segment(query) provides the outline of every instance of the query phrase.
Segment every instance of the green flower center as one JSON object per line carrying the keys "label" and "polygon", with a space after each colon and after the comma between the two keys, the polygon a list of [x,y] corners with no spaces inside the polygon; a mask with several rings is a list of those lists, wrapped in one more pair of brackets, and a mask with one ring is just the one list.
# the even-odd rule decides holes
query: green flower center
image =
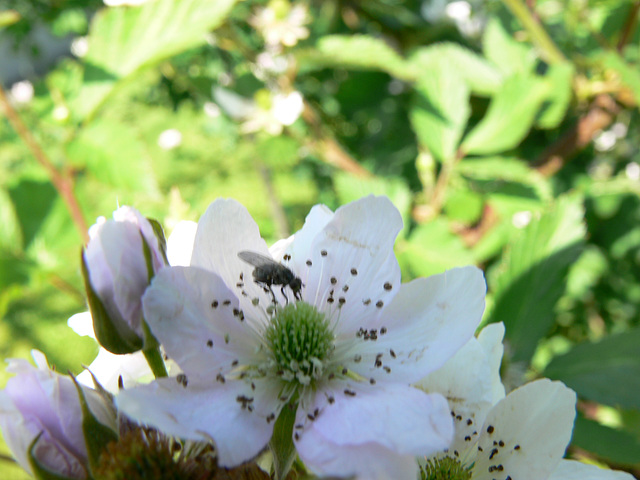
{"label": "green flower center", "polygon": [[294,381],[305,386],[309,385],[323,374],[325,362],[333,349],[333,335],[326,317],[314,307],[304,302],[294,302],[288,304],[275,314],[265,332],[265,337],[271,350],[278,374],[287,381]]}
{"label": "green flower center", "polygon": [[420,476],[421,480],[467,480],[471,479],[471,473],[470,469],[466,467],[457,459],[450,457],[444,457],[437,459],[428,459],[424,465],[420,465]]}

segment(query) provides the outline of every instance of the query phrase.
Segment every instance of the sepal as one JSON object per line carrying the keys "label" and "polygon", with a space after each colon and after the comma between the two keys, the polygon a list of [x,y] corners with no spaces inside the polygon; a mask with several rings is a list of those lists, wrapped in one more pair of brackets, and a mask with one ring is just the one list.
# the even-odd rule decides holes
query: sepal
{"label": "sepal", "polygon": [[157,220],[147,217],[146,217],[152,228],[155,236],[158,242],[159,248],[163,258],[166,265],[169,265],[167,254],[167,242],[162,225]]}
{"label": "sepal", "polygon": [[81,251],[81,259],[82,273],[84,281],[89,308],[92,316],[96,338],[102,347],[114,354],[124,354],[133,353],[142,349],[143,343],[142,339],[123,321],[115,321],[111,319],[103,303],[93,288],[90,279],[89,271],[86,262],[84,251]]}
{"label": "sepal", "polygon": [[69,373],[77,389],[82,412],[82,426],[87,452],[90,470],[95,471],[99,461],[101,453],[105,450],[108,444],[112,442],[117,442],[119,438],[117,433],[113,430],[99,421],[92,412],[89,406],[84,392],[74,376]]}
{"label": "sepal", "polygon": [[60,475],[48,469],[44,466],[40,464],[34,453],[35,448],[43,433],[41,431],[34,439],[31,443],[28,450],[28,461],[33,475],[36,480],[75,480],[72,478]]}

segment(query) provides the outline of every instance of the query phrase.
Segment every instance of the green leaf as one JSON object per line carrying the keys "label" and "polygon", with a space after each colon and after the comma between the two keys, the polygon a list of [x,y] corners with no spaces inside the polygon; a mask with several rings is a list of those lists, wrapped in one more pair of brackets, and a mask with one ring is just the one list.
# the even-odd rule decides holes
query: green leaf
{"label": "green leaf", "polygon": [[600,424],[592,420],[587,419],[578,413],[574,427],[572,445],[593,453],[603,458],[612,463],[626,465],[637,465],[640,458],[640,441],[633,435],[624,431],[611,428]]}
{"label": "green leaf", "polygon": [[498,18],[492,18],[488,23],[483,36],[483,52],[486,58],[496,65],[505,76],[509,76],[517,73],[526,74],[532,73],[537,60],[535,52],[531,46],[524,44],[513,39],[511,35],[506,31]]}
{"label": "green leaf", "polygon": [[503,81],[503,77],[499,70],[493,66],[483,58],[472,51],[454,43],[443,43],[417,49],[408,59],[410,77],[418,80],[431,76],[436,68],[441,64],[443,59],[447,60],[461,79],[467,84],[472,92],[478,95],[491,95],[500,90]]}
{"label": "green leaf", "polygon": [[403,271],[409,273],[411,278],[422,277],[440,273],[452,268],[473,263],[472,255],[459,237],[451,232],[448,222],[443,218],[435,218],[430,222],[420,225],[413,230],[408,240],[398,244],[397,257]]}
{"label": "green leaf", "polygon": [[421,77],[416,84],[416,97],[410,112],[411,123],[422,147],[427,149],[437,160],[443,163],[450,162],[455,159],[458,146],[470,113],[469,100],[470,92],[468,86],[457,70],[454,64],[446,57],[438,57],[438,62],[432,65],[432,69],[429,74]]}
{"label": "green leaf", "polygon": [[116,354],[123,354],[136,352],[142,348],[143,342],[137,335],[125,322],[121,320],[116,324],[114,319],[111,319],[104,305],[101,300],[95,292],[91,284],[90,278],[83,251],[81,257],[82,274],[84,281],[86,292],[87,300],[93,321],[95,335],[100,345],[109,351]]}
{"label": "green leaf", "polygon": [[135,8],[105,8],[95,15],[89,32],[89,50],[85,58],[85,76],[83,86],[73,105],[74,113],[78,119],[84,119],[91,116],[122,81],[146,67],[204,43],[206,33],[220,25],[236,0],[156,0]]}
{"label": "green leaf", "polygon": [[81,168],[86,168],[103,183],[114,187],[120,191],[156,193],[158,188],[154,172],[150,161],[150,156],[132,128],[112,121],[100,120],[81,129],[78,135],[67,147],[67,156],[73,164]]}
{"label": "green leaf", "polygon": [[388,45],[383,39],[365,35],[327,35],[320,39],[314,49],[302,49],[295,54],[302,71],[330,67],[342,67],[354,69],[375,70],[380,70],[402,79],[407,79],[407,66],[405,60]]}
{"label": "green leaf", "polygon": [[36,480],[74,480],[71,478],[60,475],[48,469],[39,462],[35,455],[35,448],[43,433],[42,432],[36,436],[29,446],[28,455],[28,459],[33,475]]}
{"label": "green leaf", "polygon": [[640,326],[622,333],[609,336],[596,343],[585,343],[577,345],[567,353],[554,358],[545,369],[544,376],[561,381],[574,390],[583,398],[612,406],[640,409],[640,342]]}
{"label": "green leaf", "polygon": [[273,457],[273,464],[275,472],[275,480],[284,480],[286,477],[296,457],[296,450],[293,441],[293,435],[296,413],[296,408],[291,404],[287,404],[281,410],[275,422],[272,437],[269,444]]}
{"label": "green leaf", "polygon": [[515,183],[531,186],[541,200],[550,201],[553,197],[552,187],[548,179],[535,170],[530,168],[523,160],[512,157],[507,157],[498,156],[494,157],[472,158],[466,158],[457,163],[455,168],[456,172],[471,180],[486,182],[490,182],[494,184]]}
{"label": "green leaf", "polygon": [[640,72],[637,65],[633,66],[626,62],[624,58],[615,51],[608,51],[602,55],[601,60],[604,67],[615,71],[620,77],[621,82],[630,89],[635,99],[636,104],[640,106]]}
{"label": "green leaf", "polygon": [[544,78],[549,82],[551,86],[549,94],[541,112],[536,121],[536,126],[545,129],[552,129],[557,127],[564,118],[572,98],[573,90],[572,83],[574,72],[574,66],[566,61],[565,63],[556,63],[550,66]]}
{"label": "green leaf", "polygon": [[496,268],[489,277],[489,286],[494,295],[495,303],[488,322],[504,322],[506,329],[506,337],[510,344],[514,360],[528,362],[533,354],[538,342],[550,329],[554,322],[554,306],[563,293],[568,269],[579,255],[584,242],[585,228],[583,221],[583,209],[579,198],[563,197],[538,219],[534,219],[510,245]]}
{"label": "green leaf", "polygon": [[90,408],[83,389],[73,376],[71,376],[78,393],[82,414],[82,428],[86,445],[90,469],[94,472],[99,463],[100,456],[110,442],[118,442],[118,436],[116,432],[102,423],[95,417]]}
{"label": "green leaf", "polygon": [[533,123],[535,116],[549,92],[549,83],[532,76],[514,75],[507,79],[491,101],[488,111],[482,120],[471,130],[462,143],[462,150],[467,154],[478,154],[482,155],[498,153],[516,147],[528,133]]}

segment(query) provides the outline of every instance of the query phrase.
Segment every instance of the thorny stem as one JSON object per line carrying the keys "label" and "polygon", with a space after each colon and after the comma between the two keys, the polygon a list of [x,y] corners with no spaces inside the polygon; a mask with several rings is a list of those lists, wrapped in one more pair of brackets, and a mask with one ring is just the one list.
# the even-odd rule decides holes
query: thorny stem
{"label": "thorny stem", "polygon": [[18,135],[29,149],[40,165],[46,170],[51,182],[65,203],[72,219],[84,243],[88,242],[88,227],[85,221],[82,211],[73,191],[73,181],[71,177],[63,175],[54,165],[43,150],[11,104],[1,84],[0,87],[0,108],[6,116],[9,122]]}
{"label": "thorny stem", "polygon": [[438,215],[444,202],[446,190],[448,186],[452,174],[457,164],[465,155],[462,150],[458,150],[453,158],[443,162],[442,167],[439,173],[430,199],[428,205],[418,206],[413,212],[413,216],[416,221],[420,223],[428,220]]}
{"label": "thorny stem", "polygon": [[567,61],[562,53],[538,21],[534,17],[532,13],[521,0],[502,0],[515,17],[517,17],[528,32],[533,42],[540,48],[542,57],[550,64],[562,63]]}
{"label": "thorny stem", "polygon": [[622,31],[617,47],[617,51],[621,53],[624,47],[628,42],[635,28],[637,22],[638,14],[640,10],[640,1],[636,1],[631,7],[630,11]]}

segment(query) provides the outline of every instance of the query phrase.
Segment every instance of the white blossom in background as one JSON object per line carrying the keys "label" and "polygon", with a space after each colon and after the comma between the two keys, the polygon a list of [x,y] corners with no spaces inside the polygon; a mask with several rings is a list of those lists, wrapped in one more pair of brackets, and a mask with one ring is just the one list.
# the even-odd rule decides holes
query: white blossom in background
{"label": "white blossom in background", "polygon": [[83,36],[81,37],[77,37],[72,41],[70,49],[71,49],[71,53],[75,56],[79,58],[83,58],[88,53],[89,45],[88,41],[88,37]]}
{"label": "white blossom in background", "polygon": [[213,90],[213,96],[218,105],[232,118],[241,122],[240,130],[244,133],[250,133],[262,131],[274,136],[282,133],[284,127],[291,125],[300,117],[304,108],[303,96],[297,91],[286,93],[261,90],[256,96],[256,100],[245,98],[230,90],[215,86]]}
{"label": "white blossom in background", "polygon": [[628,126],[621,122],[616,122],[608,129],[601,132],[594,140],[594,146],[596,150],[603,152],[610,151],[614,148],[618,141],[627,135]]}
{"label": "white blossom in background", "polygon": [[[299,233],[277,243],[270,252],[246,209],[233,200],[218,200],[211,205],[198,224],[190,267],[165,268],[156,275],[144,298],[145,319],[167,353],[185,373],[119,392],[116,401],[122,411],[133,418],[181,438],[215,440],[220,465],[234,467],[256,456],[269,443],[277,417],[290,402],[296,409],[292,440],[303,462],[312,471],[322,475],[355,476],[359,479],[415,479],[418,469],[415,457],[447,448],[453,436],[453,423],[446,400],[439,394],[428,394],[410,385],[441,366],[471,338],[484,310],[485,282],[481,271],[472,266],[400,285],[400,270],[393,251],[394,239],[403,226],[400,214],[386,197],[367,197],[339,208],[335,213],[320,205],[312,209]],[[298,290],[275,284],[271,290],[253,281],[254,267],[238,257],[245,250],[284,262],[302,286]]]}
{"label": "white blossom in background", "polygon": [[32,83],[28,80],[24,80],[15,83],[10,87],[9,96],[11,101],[16,104],[27,104],[33,99],[34,95],[34,88]]}
{"label": "white blossom in background", "polygon": [[264,51],[257,55],[255,62],[252,66],[252,70],[256,78],[266,82],[275,76],[283,75],[291,65],[292,61],[290,56],[269,51]]}
{"label": "white blossom in background", "polygon": [[514,213],[512,217],[512,225],[516,228],[520,229],[524,228],[531,222],[533,215],[531,211],[526,210]]}
{"label": "white blossom in background", "polygon": [[261,34],[265,41],[267,50],[278,52],[282,50],[282,47],[292,47],[296,45],[299,40],[306,39],[309,35],[309,31],[305,26],[309,21],[309,16],[307,8],[305,4],[296,4],[292,6],[287,0],[273,0],[265,7],[259,8],[254,16],[249,19],[249,23]]}
{"label": "white blossom in background", "polygon": [[629,180],[637,181],[640,180],[640,165],[636,162],[630,162],[626,165],[625,170],[625,174]]}
{"label": "white blossom in background", "polygon": [[182,141],[182,134],[179,130],[175,129],[168,129],[160,133],[157,142],[158,146],[164,150],[171,150],[176,148],[181,145]]}
{"label": "white blossom in background", "polygon": [[454,1],[446,0],[427,0],[422,3],[421,11],[422,17],[432,23],[447,21],[452,22],[463,35],[469,37],[478,37],[482,32],[486,23],[486,19],[484,16],[474,13],[474,9],[475,5],[465,0],[458,0]]}

